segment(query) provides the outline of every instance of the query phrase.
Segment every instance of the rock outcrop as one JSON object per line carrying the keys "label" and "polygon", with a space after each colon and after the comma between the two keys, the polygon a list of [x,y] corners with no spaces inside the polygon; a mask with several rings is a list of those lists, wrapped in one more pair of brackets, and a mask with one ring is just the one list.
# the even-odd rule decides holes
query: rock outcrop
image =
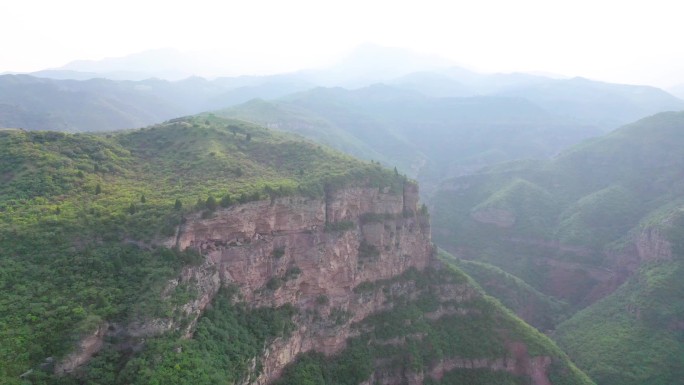
{"label": "rock outcrop", "polygon": [[[110,325],[82,342],[83,348],[60,367],[60,372],[67,372],[88,361],[98,350],[106,333],[116,336],[130,346],[140,346],[144,338],[171,331],[180,331],[190,339],[199,318],[223,285],[236,287],[240,298],[254,307],[274,307],[289,304],[296,308],[295,329],[287,338],[280,337],[265,347],[260,357],[255,357],[252,367],[261,369],[247,375],[242,383],[265,385],[278,378],[286,366],[294,361],[299,354],[313,350],[330,356],[345,348],[348,339],[364,332],[355,327],[370,315],[393,309],[393,298],[416,299],[422,292],[415,287],[416,281],[396,279],[409,271],[422,271],[429,267],[441,268],[432,245],[428,218],[419,211],[417,185],[406,183],[401,193],[370,187],[350,187],[327,193],[323,199],[296,196],[253,202],[220,209],[210,215],[195,213],[186,217],[174,236],[161,242],[164,246],[197,250],[203,258],[203,263],[184,267],[178,276],[168,282],[161,295],[168,298],[180,284],[195,292],[192,300],[177,307],[174,318],[140,320],[126,325]],[[510,357],[498,359],[472,359],[450,358],[437,362],[425,373],[403,373],[401,378],[382,372],[382,363],[370,379],[383,384],[401,383],[411,376],[411,383],[421,384],[426,376],[439,379],[444,372],[458,368],[487,368],[537,378],[533,384],[546,385],[547,357],[531,357],[523,347],[514,349],[515,341],[511,341]],[[481,295],[468,282],[456,284],[440,284],[432,287],[442,305],[436,310],[425,314],[426,319],[434,321],[446,316],[465,316],[470,311],[453,304],[468,302]],[[385,343],[406,344],[406,338]]]}
{"label": "rock outcrop", "polygon": [[233,285],[238,288],[241,298],[254,307],[292,304],[303,314],[314,310],[325,319],[334,311],[350,315],[341,325],[316,324],[305,319],[297,319],[298,329],[286,340],[277,340],[264,351],[261,375],[249,381],[262,384],[277,376],[285,365],[291,362],[297,354],[314,349],[330,355],[343,348],[350,333],[349,325],[382,308],[384,301],[382,295],[355,294],[353,289],[362,283],[392,278],[412,268],[422,270],[431,263],[433,254],[428,218],[418,212],[418,186],[407,182],[400,193],[392,192],[387,188],[351,187],[327,193],[324,199],[295,196],[245,203],[217,210],[209,217],[198,212],[187,216],[174,237],[160,241],[163,246],[197,250],[204,257],[201,265],[185,266],[177,278],[171,279],[161,295],[166,298],[178,285],[188,285],[196,294],[193,299],[176,310],[182,315],[172,318],[139,320],[125,325],[106,325],[82,341],[80,349],[57,366],[60,373],[68,372],[88,361],[101,348],[103,336],[108,333],[122,340],[140,339],[179,329],[191,338],[197,320],[222,286]]}
{"label": "rock outcrop", "polygon": [[191,283],[200,295],[191,303],[184,305],[183,310],[191,319],[185,331],[190,334],[196,320],[222,285],[235,285],[246,302],[256,307],[292,304],[303,314],[314,310],[325,319],[334,311],[350,315],[341,325],[326,325],[301,318],[297,320],[298,328],[288,340],[278,340],[267,348],[262,358],[263,370],[258,378],[250,378],[251,382],[264,384],[277,377],[284,366],[291,362],[299,354],[313,349],[330,355],[343,348],[351,332],[349,325],[382,308],[385,301],[381,294],[368,295],[356,294],[353,289],[362,283],[392,278],[412,268],[423,270],[430,262],[433,254],[428,219],[417,212],[418,194],[415,185],[407,183],[402,194],[395,194],[376,188],[348,188],[331,193],[324,199],[288,197],[249,203],[216,211],[211,218],[203,219],[199,213],[188,217],[174,240],[167,240],[165,245],[198,250],[205,258],[203,265],[186,267],[171,285]]}

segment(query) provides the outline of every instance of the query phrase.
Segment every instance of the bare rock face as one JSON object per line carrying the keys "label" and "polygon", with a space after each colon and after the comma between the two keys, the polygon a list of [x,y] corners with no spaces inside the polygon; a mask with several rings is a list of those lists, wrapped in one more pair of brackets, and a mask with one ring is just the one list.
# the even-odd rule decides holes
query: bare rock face
{"label": "bare rock face", "polygon": [[610,267],[610,277],[599,281],[600,283],[592,292],[589,297],[591,303],[610,293],[623,283],[637,271],[639,267],[648,262],[672,260],[673,256],[672,245],[659,226],[644,228],[632,237],[631,241],[621,249],[617,250],[606,251],[605,255]]}
{"label": "bare rock face", "polygon": [[659,228],[648,228],[640,233],[636,241],[636,248],[639,256],[642,261],[668,260],[672,260],[672,245],[664,236]]}
{"label": "bare rock face", "polygon": [[[547,291],[553,295],[562,298],[582,297],[581,304],[588,305],[595,302],[611,293],[631,276],[645,263],[672,259],[672,246],[659,227],[646,227],[637,233],[621,248],[617,250],[596,251],[605,261],[602,266],[593,266],[576,262],[569,262],[552,259],[546,259],[542,262],[548,272]],[[592,250],[575,247],[571,248],[559,244],[555,246],[555,250],[576,255],[580,257],[590,255]],[[591,282],[590,286],[582,287],[577,285],[577,282]]]}
{"label": "bare rock face", "polygon": [[[278,376],[281,370],[299,354],[313,349],[328,354],[335,353],[345,346],[350,324],[381,308],[384,301],[383,296],[354,294],[353,289],[361,283],[390,278],[400,274],[411,268],[422,269],[427,266],[433,254],[428,218],[418,214],[418,189],[416,184],[406,183],[404,191],[397,194],[384,189],[365,187],[351,187],[328,193],[323,200],[296,196],[247,203],[216,211],[210,218],[202,218],[201,213],[194,213],[186,218],[174,237],[159,241],[163,246],[197,250],[205,259],[199,266],[186,266],[177,277],[169,281],[161,296],[167,299],[178,285],[187,285],[197,294],[192,300],[176,309],[181,317],[137,320],[125,325],[116,324],[101,327],[81,342],[78,350],[56,365],[56,373],[68,372],[85,363],[102,347],[104,335],[113,335],[134,345],[142,339],[171,331],[182,331],[186,337],[191,337],[198,319],[223,285],[236,285],[244,301],[255,307],[291,304],[303,311],[314,309],[325,317],[336,311],[351,315],[342,325],[316,324],[306,319],[296,320],[299,327],[289,339],[276,341],[268,347],[261,358],[264,368],[260,376],[249,381],[262,384]],[[361,218],[365,214],[374,215],[381,220],[362,224]],[[325,297],[325,306],[319,303]]]}
{"label": "bare rock face", "polygon": [[[294,361],[301,352],[316,351],[330,355],[345,349],[348,338],[363,332],[350,327],[374,313],[390,310],[393,305],[391,298],[417,299],[420,294],[412,280],[391,280],[411,269],[421,270],[439,264],[434,257],[428,220],[419,213],[417,186],[407,183],[402,193],[396,194],[377,188],[348,188],[329,194],[323,199],[287,197],[238,205],[217,211],[208,219],[198,213],[188,216],[173,237],[162,242],[165,246],[197,250],[205,258],[200,265],[186,266],[177,277],[169,281],[161,296],[167,299],[179,285],[188,285],[196,294],[193,299],[177,308],[180,317],[141,320],[124,325],[104,325],[81,342],[80,349],[56,366],[57,373],[68,372],[88,361],[101,347],[104,335],[110,334],[129,339],[139,345],[144,338],[172,331],[182,331],[187,338],[191,337],[198,319],[222,286],[236,286],[242,299],[254,307],[292,305],[299,310],[295,318],[295,330],[286,338],[278,338],[267,346],[259,357],[253,358],[252,369],[242,383],[265,385],[278,378],[286,366]],[[439,380],[445,372],[458,368],[487,368],[529,376],[535,385],[549,385],[547,371],[550,361],[549,357],[530,357],[525,346],[511,342],[508,356],[498,359],[476,359],[450,358],[436,363],[426,373],[387,373],[379,370],[369,379],[372,383],[393,384],[403,383],[422,384],[426,376]],[[448,315],[466,315],[469,310],[458,307],[453,302],[467,302],[480,295],[470,284],[439,284],[434,291],[441,302],[449,303],[424,316],[432,320]],[[407,343],[405,337],[386,342],[399,345]],[[393,282],[382,289],[373,285],[379,281]]]}
{"label": "bare rock face", "polygon": [[[589,247],[565,245],[557,241],[545,241],[532,239],[512,238],[506,239],[513,244],[523,244],[545,251],[546,255],[561,254],[575,256],[576,261],[571,261],[546,257],[538,258],[536,264],[543,267],[546,272],[545,292],[559,298],[569,299],[573,298],[578,299],[580,304],[587,305],[591,304],[611,293],[629,278],[644,264],[650,262],[672,260],[673,256],[672,245],[664,233],[663,227],[667,227],[669,223],[665,223],[661,226],[646,227],[635,233],[628,242],[618,249],[598,250],[593,250]],[[605,261],[599,266],[581,262],[581,259],[601,258]],[[578,285],[577,282],[586,282],[586,285]],[[458,250],[451,250],[458,254]]]}
{"label": "bare rock face", "polygon": [[[197,249],[205,258],[203,265],[186,267],[177,280],[169,285],[191,282],[199,294],[196,300],[184,306],[184,312],[192,319],[186,332],[190,333],[198,317],[222,285],[235,285],[246,302],[256,307],[292,304],[300,310],[300,314],[315,310],[325,318],[333,311],[344,312],[350,316],[340,325],[297,318],[298,329],[287,340],[276,340],[261,356],[263,370],[257,378],[250,378],[249,383],[265,384],[278,376],[285,365],[293,361],[297,354],[311,350],[332,354],[343,349],[350,334],[349,324],[381,309],[386,300],[382,294],[357,294],[352,290],[361,283],[392,278],[412,268],[421,270],[429,264],[433,253],[427,219],[417,214],[417,186],[408,183],[404,194],[392,194],[377,188],[348,188],[333,193],[323,200],[298,197],[279,198],[273,201],[254,202],[217,211],[212,218],[204,219],[198,214],[187,218],[176,239],[165,241],[168,246]],[[376,214],[377,220],[362,224],[361,217],[365,214]],[[345,230],[327,230],[342,222],[350,223]]]}

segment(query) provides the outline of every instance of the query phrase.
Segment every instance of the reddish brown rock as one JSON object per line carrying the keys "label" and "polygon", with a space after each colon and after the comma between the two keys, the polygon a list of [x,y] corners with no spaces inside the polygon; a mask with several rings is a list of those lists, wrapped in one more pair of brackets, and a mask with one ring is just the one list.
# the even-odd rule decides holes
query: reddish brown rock
{"label": "reddish brown rock", "polygon": [[[356,294],[352,289],[361,283],[392,278],[411,268],[422,270],[430,263],[432,249],[428,221],[417,213],[417,189],[414,185],[397,195],[374,188],[352,188],[339,191],[322,200],[295,197],[256,202],[217,211],[212,218],[203,219],[197,214],[187,218],[176,239],[166,241],[167,246],[175,243],[181,248],[196,248],[207,258],[202,265],[184,269],[179,280],[172,283],[191,282],[200,294],[198,299],[182,308],[192,318],[191,327],[222,284],[235,284],[246,301],[254,306],[278,306],[289,303],[302,310],[315,310],[325,317],[333,309],[341,309],[350,313],[350,319],[342,325],[317,325],[305,320],[298,320],[299,327],[288,340],[277,340],[267,348],[262,358],[263,372],[251,382],[263,384],[278,376],[285,365],[291,362],[297,354],[314,349],[329,355],[343,349],[350,334],[349,324],[382,309],[386,300],[382,293]],[[350,230],[325,232],[326,219],[330,223],[350,221],[355,224]],[[361,224],[360,216],[370,214],[386,214],[383,221]],[[268,289],[268,282],[274,278],[282,281],[275,290]],[[374,252],[358,255],[362,242]],[[294,277],[287,277],[287,272],[295,267],[300,272]],[[316,302],[322,295],[328,299],[324,307]]]}

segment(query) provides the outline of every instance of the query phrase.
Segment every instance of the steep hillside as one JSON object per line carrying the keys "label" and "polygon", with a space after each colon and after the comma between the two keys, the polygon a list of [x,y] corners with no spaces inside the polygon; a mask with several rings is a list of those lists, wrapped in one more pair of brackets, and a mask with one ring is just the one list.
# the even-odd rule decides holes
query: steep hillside
{"label": "steep hillside", "polygon": [[502,304],[513,311],[526,322],[540,330],[545,331],[552,330],[557,324],[569,317],[568,304],[553,298],[538,291],[520,279],[504,271],[497,267],[483,262],[452,258],[448,259],[449,254],[445,254],[448,261],[462,270],[475,280],[487,294],[500,300]]}
{"label": "steep hillside", "polygon": [[592,384],[591,380],[574,367],[563,353],[546,337],[521,321],[493,299],[477,291],[466,275],[456,268],[438,264],[436,268],[429,268],[422,272],[410,271],[391,280],[357,287],[357,291],[371,294],[381,288],[384,297],[385,309],[353,324],[354,336],[340,354],[330,357],[315,353],[310,353],[299,357],[295,364],[287,367],[282,377],[274,384],[408,384]]}
{"label": "steep hillside", "polygon": [[[415,320],[416,330],[396,330],[417,344],[424,331],[432,342],[442,332],[453,336],[448,344],[408,368],[430,368],[429,382],[461,375],[492,383],[500,378],[544,384],[558,377],[569,383],[590,383],[552,343],[475,290],[462,273],[447,270],[434,258],[427,213],[418,207],[418,187],[401,175],[299,139],[252,125],[207,115],[177,119],[150,128],[100,135],[0,130],[0,286],[0,381],[4,383],[111,384],[138,383],[272,383],[301,355],[343,360],[362,341],[369,341],[372,324],[380,322],[406,326],[404,319]],[[387,366],[379,359],[361,368],[350,381],[365,381],[400,366]],[[385,383],[401,383],[402,375],[390,375]],[[397,344],[393,356],[409,358]]]}
{"label": "steep hillside", "polygon": [[[592,305],[564,323],[559,330],[559,339],[577,361],[585,366],[596,380],[606,384],[669,383],[680,375],[683,366],[679,323],[683,316],[677,304],[682,293],[675,272],[680,270],[681,255],[671,246],[681,241],[680,211],[684,205],[684,156],[680,149],[684,143],[684,113],[662,113],[624,127],[604,137],[575,146],[549,162],[516,162],[489,168],[482,173],[447,181],[436,195],[434,222],[436,242],[461,257],[491,263],[522,279],[543,293],[568,302],[577,310]],[[633,368],[643,357],[652,358]]]}
{"label": "steep hillside", "polygon": [[555,337],[559,343],[597,383],[634,385],[647,383],[662,384],[674,384],[684,378],[684,310],[681,300],[684,296],[684,285],[681,278],[684,273],[684,262],[680,254],[676,261],[651,264],[641,269],[614,293],[579,313],[559,326]]}
{"label": "steep hillside", "polygon": [[331,186],[355,180],[391,185],[395,177],[376,166],[364,164],[345,156],[296,139],[271,133],[264,129],[236,122],[207,118],[186,118],[149,129],[105,136],[73,135],[51,132],[1,131],[0,172],[0,224],[3,266],[2,327],[2,376],[15,377],[33,364],[51,356],[60,356],[70,350],[74,339],[105,319],[126,319],[138,312],[164,312],[166,308],[152,293],[185,264],[197,260],[197,255],[150,247],[154,240],[174,235],[178,224],[187,213],[205,209],[208,215],[218,207],[283,195],[322,196],[326,182]]}
{"label": "steep hillside", "polygon": [[593,127],[579,125],[569,119],[559,119],[547,111],[521,98],[485,97],[459,98],[431,98],[418,93],[384,85],[376,85],[352,91],[336,88],[320,88],[268,102],[256,101],[217,112],[223,116],[256,122],[286,131],[294,132],[331,145],[341,150],[368,159],[378,160],[389,166],[395,166],[418,179],[429,193],[442,178],[472,172],[487,164],[519,158],[547,158],[567,146],[598,133]]}

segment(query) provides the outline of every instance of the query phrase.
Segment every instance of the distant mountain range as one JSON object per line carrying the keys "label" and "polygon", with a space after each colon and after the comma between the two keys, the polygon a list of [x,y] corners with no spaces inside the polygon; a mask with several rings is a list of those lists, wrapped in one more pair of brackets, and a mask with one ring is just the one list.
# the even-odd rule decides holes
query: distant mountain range
{"label": "distant mountain range", "polygon": [[[179,116],[232,106],[257,98],[272,99],[322,86],[358,89],[381,83],[402,90],[410,90],[432,98],[455,97],[497,97],[525,99],[558,118],[581,125],[595,126],[605,131],[648,115],[663,111],[684,109],[684,101],[654,87],[611,84],[579,78],[568,79],[520,73],[504,74],[481,74],[456,66],[446,59],[399,49],[366,44],[359,47],[342,60],[327,68],[263,76],[220,77],[210,80],[190,75],[230,70],[217,61],[208,59],[200,53],[184,53],[171,49],[151,50],[123,57],[91,61],[75,61],[61,67],[18,76],[0,76],[0,126],[17,126],[29,129],[55,129],[71,131],[96,131],[136,127]],[[74,114],[75,110],[86,114]]]}
{"label": "distant mountain range", "polygon": [[444,177],[466,174],[490,163],[523,157],[544,158],[551,156],[567,146],[588,137],[601,134],[597,126],[583,124],[558,116],[522,98],[487,96],[460,98],[435,98],[413,91],[385,85],[376,85],[354,90],[335,88],[318,88],[270,101],[257,100],[216,112],[220,115],[254,122],[278,129],[297,133],[362,158],[380,161],[418,178],[426,194]]}
{"label": "distant mountain range", "polygon": [[140,127],[177,117],[241,103],[256,97],[277,97],[312,87],[312,85],[278,77],[218,79],[211,81],[201,78],[190,78],[173,82],[156,79],[137,81],[117,81],[105,79],[69,80],[44,79],[26,75],[0,75],[0,127],[8,127],[75,132],[84,131],[101,131]]}
{"label": "distant mountain range", "polygon": [[[245,68],[246,58],[237,58],[227,59],[214,53],[202,52],[183,52],[170,48],[144,51],[121,57],[115,57],[98,60],[77,60],[60,67],[33,72],[27,75],[57,79],[85,80],[95,78],[105,78],[113,80],[131,80],[135,81],[156,78],[174,81],[196,76],[212,78],[233,76],[237,73],[265,73],[258,68]],[[433,55],[415,53],[401,48],[384,47],[372,44],[364,44],[359,46],[338,62],[325,68],[303,70],[287,74],[288,76],[302,77],[320,86],[335,86],[358,87],[399,77],[413,72],[448,68],[454,65],[452,61]]]}
{"label": "distant mountain range", "polygon": [[[367,47],[329,71],[313,71],[265,76],[246,76],[208,80],[197,76],[175,81],[157,79],[129,80],[92,79],[86,80],[48,79],[25,75],[0,75],[0,127],[68,131],[101,131],[141,127],[178,117],[209,111],[225,116],[255,122],[273,128],[296,133],[362,158],[379,161],[419,179],[426,197],[445,178],[468,174],[492,163],[522,158],[548,158],[566,147],[629,122],[658,112],[684,109],[684,101],[654,87],[610,84],[580,78],[559,79],[527,74],[480,74],[456,67],[438,67],[446,63],[420,55],[413,60],[403,51],[380,51]],[[122,70],[115,61],[105,66],[85,62],[73,68]],[[365,85],[359,88],[319,87],[337,83]],[[393,72],[387,69],[394,59],[407,61]],[[422,66],[434,69],[401,74]],[[365,84],[380,78],[384,83]],[[64,75],[84,73],[60,72]]]}
{"label": "distant mountain range", "polygon": [[[111,58],[95,61],[76,61],[59,68],[40,71],[27,75],[0,75],[0,127],[19,127],[29,129],[55,129],[65,131],[99,131],[144,126],[175,117],[234,106],[256,98],[269,100],[320,87],[342,87],[352,91],[380,83],[393,87],[384,89],[385,94],[413,91],[412,104],[421,94],[423,106],[438,103],[443,115],[449,104],[474,103],[481,105],[486,97],[501,100],[522,99],[545,111],[546,116],[576,126],[590,126],[606,131],[640,118],[663,111],[684,109],[684,101],[654,87],[611,84],[579,78],[567,79],[519,73],[505,74],[480,74],[454,65],[450,60],[399,49],[366,44],[359,47],[338,63],[327,68],[264,76],[219,77],[211,80],[189,75],[216,71],[222,64],[208,59],[197,53],[187,54],[171,49],[152,50],[118,58]],[[392,110],[395,106],[386,105],[384,111],[375,111],[376,118],[392,121],[401,111]],[[319,91],[294,97],[303,103],[303,99],[332,96],[338,91]],[[481,98],[446,102],[438,98]],[[351,98],[364,98],[364,92],[348,93]],[[484,114],[477,119],[481,123],[489,123]],[[309,112],[318,113],[312,105]],[[380,88],[367,88],[377,93]],[[404,130],[413,129],[404,123]],[[412,119],[416,124],[422,119]]]}
{"label": "distant mountain range", "polygon": [[[453,65],[446,60],[396,49],[365,45],[339,63],[326,69],[265,76],[222,77],[210,80],[195,76],[173,81],[160,79],[128,80],[87,78],[91,76],[136,77],[142,74],[187,73],[196,62],[175,50],[157,50],[115,59],[74,62],[60,69],[36,73],[53,79],[24,75],[0,75],[0,127],[68,131],[101,131],[141,127],[178,117],[209,111],[225,116],[259,123],[277,129],[294,132],[362,158],[376,160],[419,179],[427,196],[443,178],[468,174],[492,163],[521,158],[546,158],[583,139],[601,134],[627,123],[658,112],[684,109],[684,101],[654,87],[611,84],[580,78],[562,79],[530,74],[480,74]],[[83,80],[57,79],[61,77],[75,77]]]}

